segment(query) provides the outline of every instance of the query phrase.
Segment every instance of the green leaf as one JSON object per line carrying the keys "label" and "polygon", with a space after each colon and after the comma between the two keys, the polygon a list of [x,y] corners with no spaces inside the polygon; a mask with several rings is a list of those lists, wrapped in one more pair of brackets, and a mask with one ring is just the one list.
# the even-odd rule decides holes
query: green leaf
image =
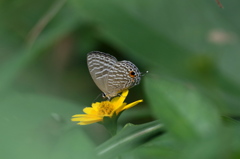
{"label": "green leaf", "polygon": [[81,111],[80,107],[70,102],[51,97],[37,95],[19,94],[11,92],[11,97],[7,93],[5,97],[2,97],[0,102],[1,110],[0,114],[1,118],[0,124],[1,130],[0,134],[1,150],[0,158],[23,158],[27,159],[36,158],[40,159],[45,158],[59,159],[60,158],[64,159],[69,157],[74,159],[83,158],[89,159],[94,156],[93,149],[94,151],[94,145],[82,131],[81,127],[70,121],[71,116]]}
{"label": "green leaf", "polygon": [[[6,60],[1,63],[0,68],[0,93],[4,91],[4,89],[5,89],[10,86],[16,77],[32,62],[41,54],[46,52],[42,51],[52,45],[62,37],[64,36],[76,27],[79,22],[79,17],[75,14],[71,15],[73,16],[67,18],[66,21],[59,20],[55,20],[51,27],[48,27],[47,31],[43,30],[31,48],[27,47],[27,45],[23,46],[10,58]],[[58,16],[63,16],[67,13],[69,13],[68,8],[64,8],[62,12],[60,12]]]}
{"label": "green leaf", "polygon": [[220,130],[221,126],[221,119],[216,108],[210,103],[208,99],[203,97],[193,86],[189,85],[184,85],[176,81],[165,80],[156,76],[152,76],[150,75],[145,78],[145,83],[146,95],[148,96],[151,107],[156,118],[160,119],[166,126],[167,132],[174,134],[177,138],[185,140],[191,140],[194,138],[202,138],[206,137],[213,136]]}
{"label": "green leaf", "polygon": [[102,158],[112,158],[121,155],[122,153],[126,153],[126,152],[143,144],[152,139],[153,139],[163,133],[163,125],[158,122],[159,121],[155,121],[153,122],[152,122],[140,125],[135,125],[129,124],[124,127],[119,133],[104,143],[97,148],[97,154]]}
{"label": "green leaf", "polygon": [[180,152],[178,149],[176,139],[172,138],[174,137],[168,133],[163,134],[165,135],[160,136],[149,142],[127,154],[124,156],[133,156],[136,158],[142,159],[147,158],[155,159],[156,158],[162,158],[166,159],[171,158],[178,158]]}
{"label": "green leaf", "polygon": [[63,134],[56,145],[53,149],[53,151],[51,155],[51,159],[67,159],[65,158],[77,159],[81,158],[83,159],[96,158],[94,151],[94,148],[92,144],[89,140],[87,136],[83,133],[82,129],[74,127],[76,128],[74,129],[69,130]]}

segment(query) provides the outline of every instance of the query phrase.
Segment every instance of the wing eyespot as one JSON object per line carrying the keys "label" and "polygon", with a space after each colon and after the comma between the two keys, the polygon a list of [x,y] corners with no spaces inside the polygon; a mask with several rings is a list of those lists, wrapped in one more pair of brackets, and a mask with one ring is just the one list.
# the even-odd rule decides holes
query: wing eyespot
{"label": "wing eyespot", "polygon": [[129,76],[133,78],[136,77],[136,73],[134,71],[130,71],[129,74]]}

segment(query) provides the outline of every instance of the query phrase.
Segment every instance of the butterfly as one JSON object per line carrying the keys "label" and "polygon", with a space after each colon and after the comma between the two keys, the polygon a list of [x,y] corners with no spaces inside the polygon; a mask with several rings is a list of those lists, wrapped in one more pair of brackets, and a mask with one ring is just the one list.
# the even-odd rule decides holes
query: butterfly
{"label": "butterfly", "polygon": [[97,86],[103,93],[103,97],[107,97],[109,99],[116,96],[123,91],[139,84],[141,79],[142,74],[141,73],[137,67],[132,62],[124,60],[123,61],[119,61],[113,56],[107,53],[102,52],[98,51],[93,51],[87,54],[87,63],[89,71],[93,80]]}

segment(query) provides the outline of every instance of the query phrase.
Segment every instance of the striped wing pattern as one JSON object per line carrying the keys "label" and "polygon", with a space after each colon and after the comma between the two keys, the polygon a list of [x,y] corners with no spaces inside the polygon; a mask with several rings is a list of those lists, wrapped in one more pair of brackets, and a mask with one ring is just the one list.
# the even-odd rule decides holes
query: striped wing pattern
{"label": "striped wing pattern", "polygon": [[[87,54],[87,60],[89,71],[95,83],[98,87],[105,95],[109,99],[113,97],[118,95],[119,92],[120,94],[123,90],[128,89],[138,84],[139,84],[141,78],[140,77],[141,74],[138,69],[132,62],[128,61],[117,61],[117,59],[113,56],[109,54],[97,51],[93,51]],[[136,76],[132,77],[128,74],[133,70]]]}

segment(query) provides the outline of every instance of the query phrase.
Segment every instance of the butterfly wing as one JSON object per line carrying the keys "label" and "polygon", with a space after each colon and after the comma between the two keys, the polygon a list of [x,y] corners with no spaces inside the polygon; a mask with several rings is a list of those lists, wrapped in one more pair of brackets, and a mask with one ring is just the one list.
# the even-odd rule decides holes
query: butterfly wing
{"label": "butterfly wing", "polygon": [[117,61],[117,59],[113,56],[106,53],[101,52],[97,51],[93,51],[89,53],[88,52],[87,59],[88,68],[92,78],[97,86],[105,95],[109,94],[108,88],[108,76],[111,69],[115,64]]}
{"label": "butterfly wing", "polygon": [[120,93],[124,90],[129,89],[134,86],[138,84],[140,84],[139,83],[141,79],[141,74],[137,67],[131,62],[129,61],[125,61],[119,61],[113,66],[109,72],[108,78],[107,80],[108,82],[106,88],[107,89],[109,93],[108,95],[109,97],[113,97]]}

